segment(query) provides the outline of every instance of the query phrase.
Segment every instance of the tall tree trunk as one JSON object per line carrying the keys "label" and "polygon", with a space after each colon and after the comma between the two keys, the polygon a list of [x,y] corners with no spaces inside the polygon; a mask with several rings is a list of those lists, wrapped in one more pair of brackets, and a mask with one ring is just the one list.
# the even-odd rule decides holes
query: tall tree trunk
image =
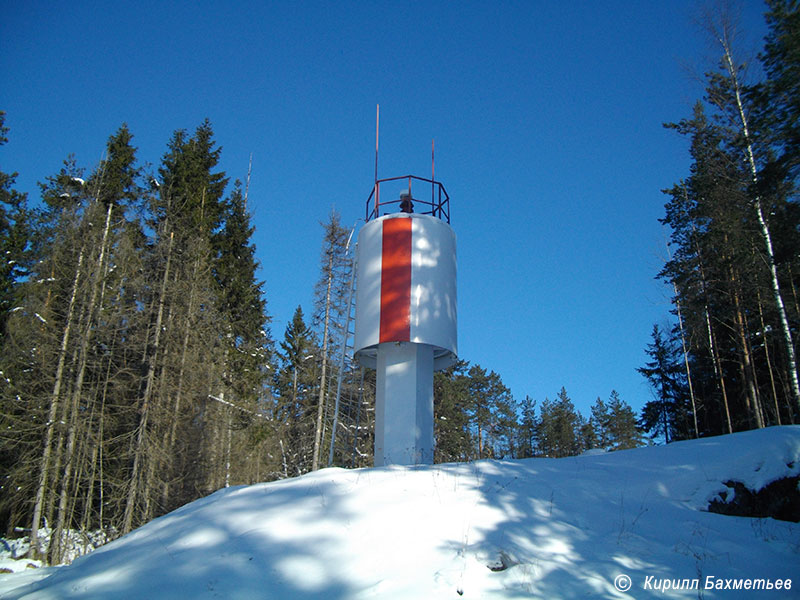
{"label": "tall tree trunk", "polygon": [[[701,280],[701,287],[704,304],[704,312],[706,324],[709,347],[714,368],[719,384],[727,429],[728,434],[733,432],[724,373],[719,355],[711,322],[709,306],[708,282],[703,264],[702,255],[697,237],[697,231],[693,223],[692,228],[692,238],[698,258],[698,264]],[[684,185],[684,194],[687,193]]]}
{"label": "tall tree trunk", "polygon": [[684,364],[686,372],[690,395],[693,417],[693,425],[695,438],[699,438],[699,430],[697,418],[697,407],[688,355],[688,351],[683,323],[681,307],[678,298],[678,292],[677,287],[673,281],[673,286],[675,294],[677,312]]}
{"label": "tall tree trunk", "polygon": [[[111,374],[112,360],[108,359],[99,406],[97,431],[92,439],[91,458],[91,469],[86,487],[85,506],[81,527],[83,531],[88,531],[91,527],[93,497],[95,492],[95,487],[99,485],[100,495],[100,514],[97,524],[98,528],[103,529],[102,514],[102,491],[104,486],[102,465],[103,455],[102,448],[104,441],[104,431],[106,404]],[[112,341],[112,346],[116,345]]]}
{"label": "tall tree trunk", "polygon": [[331,293],[333,281],[333,268],[334,252],[331,250],[329,254],[328,273],[323,334],[322,368],[320,382],[320,389],[316,422],[314,446],[312,460],[312,471],[318,470],[319,466],[320,451],[321,447],[325,399],[328,355],[328,338],[331,298]]}
{"label": "tall tree trunk", "polygon": [[764,426],[759,408],[759,403],[753,377],[753,366],[741,303],[736,276],[731,267],[730,272],[731,280],[734,286],[733,294],[734,306],[734,320],[740,345],[740,370],[745,390],[746,401],[750,419],[754,420],[756,427],[760,429]]}
{"label": "tall tree trunk", "polygon": [[226,422],[226,438],[225,461],[225,468],[224,487],[226,488],[230,487],[231,463],[232,439],[232,410],[229,406],[224,409],[227,417]]}
{"label": "tall tree trunk", "polygon": [[705,317],[707,329],[707,333],[711,355],[715,373],[719,382],[726,422],[727,430],[729,434],[733,432],[726,386],[725,381],[724,373],[715,341],[715,337],[711,323],[708,307],[706,304],[705,311]]}
{"label": "tall tree trunk", "polygon": [[123,519],[122,531],[123,535],[132,529],[133,515],[139,493],[141,465],[146,448],[145,448],[150,406],[155,379],[155,373],[158,359],[167,284],[169,276],[174,238],[174,232],[171,232],[169,241],[165,269],[159,294],[158,307],[154,337],[153,348],[149,363],[144,394],[141,401],[140,418],[134,450],[134,461],[131,474]]}
{"label": "tall tree trunk", "polygon": [[79,423],[79,407],[87,365],[90,342],[93,336],[97,301],[105,272],[106,246],[110,227],[113,204],[109,204],[96,265],[94,271],[91,291],[84,330],[80,341],[77,372],[72,393],[71,411],[67,436],[67,441],[64,460],[64,472],[61,488],[55,529],[51,538],[51,564],[61,563],[63,547],[62,538],[67,516],[67,501],[71,492],[70,482],[75,461],[75,449]]}
{"label": "tall tree trunk", "polygon": [[[781,291],[773,249],[771,235],[768,225],[764,217],[760,195],[756,193],[753,203],[767,255],[767,262],[769,269],[775,305],[777,309],[783,333],[792,393],[797,409],[800,410],[800,384],[792,335]],[[741,130],[741,134],[745,144],[746,159],[749,167],[754,189],[758,189],[759,178],[753,150],[753,144],[741,96],[741,86],[736,69],[733,62],[728,33],[728,28],[723,26],[722,34],[718,39],[724,51],[724,63],[733,88]]]}
{"label": "tall tree trunk", "polygon": [[800,304],[798,300],[798,296],[796,288],[794,284],[794,279],[791,264],[787,264],[788,275],[788,279],[790,286],[794,307],[795,315],[796,316],[800,315]]}
{"label": "tall tree trunk", "polygon": [[35,559],[41,558],[42,554],[38,535],[47,487],[54,433],[58,414],[65,362],[70,338],[75,305],[82,269],[84,250],[80,250],[79,256],[74,279],[63,333],[62,340],[51,399],[41,461],[41,468],[35,497],[30,539],[30,548],[29,555]]}
{"label": "tall tree trunk", "polygon": [[781,421],[777,390],[769,349],[768,334],[763,312],[762,300],[760,290],[757,293],[758,306],[761,329],[761,335],[763,340],[764,348],[765,358],[770,379],[770,382],[774,405],[776,424],[781,426]]}
{"label": "tall tree trunk", "polygon": [[[180,419],[179,415],[181,409],[187,358],[191,328],[191,320],[193,316],[197,275],[199,268],[199,259],[195,259],[192,273],[188,307],[184,328],[184,336],[182,345],[178,381],[170,427],[170,431],[167,444],[167,455],[173,455],[175,442],[177,437],[177,429]],[[168,478],[163,486],[162,495],[162,503],[166,505],[169,497],[170,489],[170,482]]]}

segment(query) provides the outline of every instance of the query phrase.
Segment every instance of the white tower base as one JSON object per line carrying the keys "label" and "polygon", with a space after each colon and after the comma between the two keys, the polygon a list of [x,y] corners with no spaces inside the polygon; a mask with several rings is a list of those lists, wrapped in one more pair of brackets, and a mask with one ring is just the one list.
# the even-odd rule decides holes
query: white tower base
{"label": "white tower base", "polygon": [[375,445],[374,466],[395,465],[433,464],[434,439],[433,434],[433,376],[434,348],[430,345],[405,342],[388,342],[379,344],[377,351],[376,386]]}

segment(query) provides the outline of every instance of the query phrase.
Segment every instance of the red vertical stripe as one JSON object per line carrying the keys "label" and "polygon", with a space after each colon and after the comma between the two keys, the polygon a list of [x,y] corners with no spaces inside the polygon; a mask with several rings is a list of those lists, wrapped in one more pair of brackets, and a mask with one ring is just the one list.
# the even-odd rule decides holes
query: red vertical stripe
{"label": "red vertical stripe", "polygon": [[399,217],[384,220],[382,236],[381,308],[380,313],[380,342],[401,341],[410,341],[411,256],[412,243],[411,218]]}

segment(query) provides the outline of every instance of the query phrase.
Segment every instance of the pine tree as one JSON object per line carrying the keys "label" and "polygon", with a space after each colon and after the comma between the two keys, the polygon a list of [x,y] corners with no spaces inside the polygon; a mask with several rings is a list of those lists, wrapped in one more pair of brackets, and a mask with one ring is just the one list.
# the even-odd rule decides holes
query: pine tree
{"label": "pine tree", "polygon": [[436,463],[468,461],[475,457],[467,407],[469,402],[468,395],[468,377],[466,373],[469,367],[467,361],[458,361],[449,368],[434,373],[434,432],[436,443],[434,453],[434,459]]}
{"label": "pine tree", "polygon": [[499,375],[492,371],[492,393],[495,410],[495,417],[492,433],[494,448],[493,453],[495,458],[518,458],[520,449],[518,443],[518,432],[520,424],[517,413],[517,406],[512,397],[510,389],[503,384]]}
{"label": "pine tree", "polygon": [[[756,219],[761,241],[759,252],[763,254],[763,261],[767,267],[773,304],[783,336],[783,342],[792,399],[795,409],[800,411],[800,382],[791,325],[788,318],[776,256],[773,229],[769,216],[775,212],[772,205],[779,199],[764,196],[765,186],[759,175],[764,163],[770,164],[771,148],[763,140],[766,135],[754,128],[758,121],[750,117],[752,103],[748,98],[743,66],[736,61],[733,49],[735,29],[732,15],[722,12],[717,19],[709,19],[707,25],[710,35],[719,43],[722,54],[719,70],[708,74],[707,99],[717,110],[716,119],[727,131],[726,141],[732,154],[744,162],[748,183],[747,190],[752,214]],[[763,427],[764,423],[754,386],[749,373],[744,372],[748,384],[749,403],[755,427]],[[794,125],[783,131],[790,131]]]}
{"label": "pine tree", "polygon": [[582,438],[582,428],[585,422],[575,408],[565,389],[562,388],[555,400],[545,399],[541,406],[537,435],[542,456],[556,458],[580,454],[585,448],[584,442]]}
{"label": "pine tree", "polygon": [[[684,374],[692,373],[690,396],[693,401],[693,422],[715,433],[764,424],[770,406],[773,422],[780,422],[780,395],[788,399],[775,384],[782,344],[775,312],[771,310],[769,277],[760,250],[759,227],[747,192],[748,182],[747,174],[726,146],[724,129],[708,121],[702,105],[697,104],[693,119],[673,125],[678,131],[691,137],[692,176],[666,192],[672,197],[665,207],[667,216],[661,221],[672,228],[671,243],[675,252],[660,275],[671,283],[675,291],[675,312],[678,317],[684,358]],[[760,331],[753,331],[757,323]]]}
{"label": "pine tree", "polygon": [[582,414],[578,413],[579,421],[578,429],[580,446],[579,453],[598,447],[597,433],[591,420],[585,418]]}
{"label": "pine tree", "polygon": [[[758,174],[759,192],[762,196],[773,199],[766,216],[775,239],[774,262],[786,294],[788,318],[791,330],[796,331],[800,316],[796,292],[800,270],[800,256],[796,249],[800,246],[800,209],[798,205],[798,178],[800,174],[800,73],[800,5],[794,0],[768,0],[766,19],[769,30],[760,58],[767,78],[753,89],[754,105],[754,130],[760,133],[760,140],[770,147]],[[770,385],[778,388],[773,392],[774,400],[775,423],[796,422],[795,416],[800,417],[800,406],[791,406],[788,398],[785,412],[778,396],[782,376],[774,376],[770,369]],[[777,363],[785,353],[779,350],[773,354]],[[766,338],[768,326],[762,326]]]}
{"label": "pine tree", "polygon": [[769,30],[765,40],[764,50],[760,57],[766,73],[766,79],[755,91],[759,123],[758,130],[773,132],[771,143],[777,151],[773,159],[765,165],[762,175],[762,180],[796,181],[800,164],[800,7],[796,0],[767,0],[768,9],[766,20]]}
{"label": "pine tree", "polygon": [[610,421],[611,417],[609,407],[599,396],[595,403],[591,408],[590,422],[592,425],[596,440],[597,447],[608,450],[610,443]]}
{"label": "pine tree", "polygon": [[490,381],[486,370],[478,365],[472,365],[468,372],[467,392],[469,400],[468,409],[477,444],[477,458],[493,457],[490,439],[490,429],[492,424],[494,408]]}
{"label": "pine tree", "polygon": [[536,415],[536,401],[527,395],[520,405],[521,419],[518,431],[518,458],[529,458],[535,456],[537,451],[537,444],[536,433],[538,425],[538,419]]}
{"label": "pine tree", "polygon": [[476,452],[477,458],[488,458],[510,456],[515,454],[515,436],[517,425],[516,416],[510,391],[503,383],[499,375],[493,371],[489,372],[479,365],[475,364],[468,369],[466,384],[467,401],[466,408],[469,416],[474,439],[477,444]]}
{"label": "pine tree", "polygon": [[644,444],[643,435],[637,424],[635,412],[627,403],[622,400],[617,392],[612,390],[608,403],[605,405],[607,409],[607,419],[605,423],[605,436],[608,449],[612,451],[635,448]]}
{"label": "pine tree", "polygon": [[665,192],[670,196],[663,222],[671,228],[672,256],[660,275],[673,286],[675,308],[682,347],[683,367],[692,407],[688,412],[694,434],[727,432],[795,421],[800,415],[800,394],[793,336],[800,318],[800,305],[796,302],[800,270],[800,211],[797,207],[798,152],[796,148],[798,103],[792,91],[798,88],[797,49],[798,7],[795,1],[771,0],[766,20],[770,30],[761,58],[767,78],[752,85],[745,78],[745,65],[735,60],[734,17],[725,11],[707,18],[706,28],[721,52],[718,66],[707,74],[705,102],[696,104],[693,117],[669,126],[691,139],[692,174]]}

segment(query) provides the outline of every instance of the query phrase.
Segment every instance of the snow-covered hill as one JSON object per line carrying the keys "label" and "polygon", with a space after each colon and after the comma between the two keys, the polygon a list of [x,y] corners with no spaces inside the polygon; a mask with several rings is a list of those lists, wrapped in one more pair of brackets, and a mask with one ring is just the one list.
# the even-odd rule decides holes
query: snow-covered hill
{"label": "snow-covered hill", "polygon": [[[492,461],[411,468],[395,467],[355,470],[328,469],[291,480],[222,490],[154,521],[66,567],[0,577],[2,599],[127,598],[328,599],[353,598],[710,598],[800,598],[800,525],[784,521],[726,516],[705,511],[711,499],[732,491],[723,482],[737,480],[756,490],[777,478],[800,475],[800,426],[776,428],[621,452],[572,458]],[[747,587],[772,587],[771,591],[747,592]]]}

